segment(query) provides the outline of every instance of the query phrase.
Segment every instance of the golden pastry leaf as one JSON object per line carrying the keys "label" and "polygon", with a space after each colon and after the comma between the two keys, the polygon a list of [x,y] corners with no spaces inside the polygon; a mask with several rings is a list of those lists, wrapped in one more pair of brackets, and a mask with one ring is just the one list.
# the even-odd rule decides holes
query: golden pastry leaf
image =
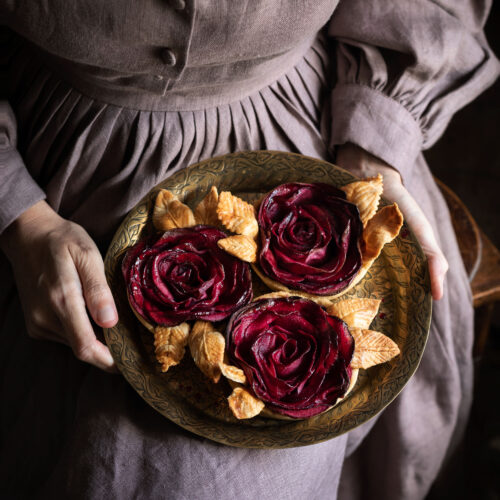
{"label": "golden pastry leaf", "polygon": [[217,210],[218,218],[227,229],[233,232],[241,235],[245,235],[253,239],[256,238],[259,230],[254,207],[250,204],[235,196],[228,192],[220,192]]}
{"label": "golden pastry leaf", "polygon": [[188,343],[192,357],[195,363],[202,372],[215,383],[219,381],[221,373],[220,365],[224,362],[225,340],[221,333],[217,332],[211,322],[200,320],[195,322],[192,328]]}
{"label": "golden pastry leaf", "polygon": [[190,227],[196,225],[194,214],[188,206],[179,201],[179,199],[174,194],[167,190],[161,189],[156,198],[152,218],[154,226],[158,231],[165,231],[177,228]]}
{"label": "golden pastry leaf", "polygon": [[372,263],[379,255],[384,245],[392,241],[398,235],[403,223],[403,217],[396,203],[391,205],[384,207],[375,214],[368,222],[363,232],[362,255],[363,266],[367,263]]}
{"label": "golden pastry leaf", "polygon": [[367,222],[374,216],[377,211],[383,190],[383,178],[381,174],[378,174],[378,176],[365,179],[351,183],[341,188],[346,194],[347,200],[357,205],[363,225],[366,226]]}
{"label": "golden pastry leaf", "polygon": [[229,365],[224,362],[219,365],[221,373],[228,379],[234,382],[239,382],[237,383],[245,384],[247,380],[243,370],[233,365]]}
{"label": "golden pastry leaf", "polygon": [[346,322],[349,327],[354,327],[368,329],[371,323],[377,314],[381,301],[377,299],[365,298],[351,298],[342,300],[331,305],[326,308],[327,313],[332,316],[336,316]]}
{"label": "golden pastry leaf", "polygon": [[365,369],[388,361],[396,356],[400,353],[400,349],[394,341],[380,332],[364,329],[354,327],[349,329],[355,341],[355,348],[353,358],[351,362],[351,368],[356,369],[360,368]]}
{"label": "golden pastry leaf", "polygon": [[247,390],[241,387],[236,387],[228,398],[229,407],[237,419],[246,419],[251,418],[259,414],[264,408],[264,403],[253,395]]}
{"label": "golden pastry leaf", "polygon": [[362,265],[352,282],[339,295],[343,294],[355,287],[363,278],[375,260],[380,254],[385,244],[389,243],[398,235],[403,223],[403,217],[396,203],[392,205],[387,206],[378,211],[368,222],[363,231],[363,238],[361,244]]}
{"label": "golden pastry leaf", "polygon": [[172,366],[179,364],[183,357],[185,352],[185,347],[188,341],[190,326],[186,323],[182,323],[172,327],[156,326],[153,331],[154,337],[155,354],[156,358],[161,365],[161,371],[165,372]]}
{"label": "golden pastry leaf", "polygon": [[257,255],[257,244],[254,239],[244,235],[234,235],[217,241],[218,246],[230,254],[246,262],[252,263],[256,261]]}
{"label": "golden pastry leaf", "polygon": [[218,192],[216,186],[212,186],[209,192],[203,199],[196,207],[194,211],[194,216],[197,224],[203,224],[215,226],[219,226],[220,224],[217,213],[217,208],[219,197]]}

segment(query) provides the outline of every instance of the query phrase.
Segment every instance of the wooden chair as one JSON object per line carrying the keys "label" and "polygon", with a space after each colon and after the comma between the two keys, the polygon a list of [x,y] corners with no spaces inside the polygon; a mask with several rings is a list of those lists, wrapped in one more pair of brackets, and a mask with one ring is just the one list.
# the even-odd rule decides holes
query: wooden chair
{"label": "wooden chair", "polygon": [[436,181],[442,192],[450,210],[453,225],[457,238],[460,250],[471,285],[475,315],[475,332],[474,355],[476,361],[482,357],[490,329],[492,316],[495,304],[500,300],[500,252],[480,228],[464,204],[450,188],[436,178]]}

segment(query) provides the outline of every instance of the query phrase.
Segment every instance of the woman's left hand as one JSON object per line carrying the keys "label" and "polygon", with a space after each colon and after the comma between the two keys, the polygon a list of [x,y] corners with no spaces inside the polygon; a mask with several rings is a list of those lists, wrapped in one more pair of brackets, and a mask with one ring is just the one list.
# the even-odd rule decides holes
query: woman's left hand
{"label": "woman's left hand", "polygon": [[448,263],[438,244],[432,227],[420,207],[403,185],[400,174],[393,168],[386,163],[354,144],[346,144],[338,147],[336,163],[343,168],[362,178],[375,176],[379,173],[383,175],[384,181],[384,198],[391,202],[396,202],[401,210],[406,221],[415,234],[428,260],[431,283],[431,291],[433,299],[438,300],[442,298],[444,278],[448,269]]}

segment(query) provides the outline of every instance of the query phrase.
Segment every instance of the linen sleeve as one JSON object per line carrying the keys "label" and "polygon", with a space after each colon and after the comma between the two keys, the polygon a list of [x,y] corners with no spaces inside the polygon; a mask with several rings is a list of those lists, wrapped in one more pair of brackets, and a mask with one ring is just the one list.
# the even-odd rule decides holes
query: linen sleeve
{"label": "linen sleeve", "polygon": [[15,116],[7,101],[0,99],[0,216],[0,234],[23,212],[37,202],[45,198],[45,194],[30,175],[16,147],[16,141],[17,133]]}
{"label": "linen sleeve", "polygon": [[411,172],[417,156],[421,150],[430,147],[443,133],[454,112],[468,103],[495,81],[499,73],[499,63],[489,47],[483,33],[483,28],[490,6],[490,1],[442,0],[341,0],[329,24],[328,33],[333,39],[336,63],[336,80],[331,97],[331,148],[351,141],[395,167],[406,182],[411,178]]}

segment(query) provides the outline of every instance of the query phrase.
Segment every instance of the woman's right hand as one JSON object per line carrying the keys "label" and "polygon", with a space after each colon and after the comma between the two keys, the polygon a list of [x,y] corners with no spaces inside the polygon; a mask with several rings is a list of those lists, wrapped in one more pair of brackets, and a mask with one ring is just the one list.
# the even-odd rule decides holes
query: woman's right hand
{"label": "woman's right hand", "polygon": [[1,236],[0,244],[12,265],[23,308],[29,336],[35,339],[53,340],[69,345],[77,358],[107,371],[115,371],[114,361],[107,347],[96,338],[87,310],[100,327],[111,327],[116,324],[118,318],[115,304],[105,277],[102,258],[94,242],[82,227],[59,216],[44,200],[31,207],[12,223]]}
{"label": "woman's right hand", "polygon": [[403,185],[400,174],[388,164],[354,144],[349,143],[340,146],[337,151],[337,164],[362,178],[375,176],[379,173],[383,175],[384,189],[383,195],[386,200],[392,202],[397,202],[407,223],[414,232],[427,258],[431,283],[431,292],[434,300],[440,300],[444,292],[444,279],[448,269],[448,263],[438,244],[431,225],[420,207]]}

